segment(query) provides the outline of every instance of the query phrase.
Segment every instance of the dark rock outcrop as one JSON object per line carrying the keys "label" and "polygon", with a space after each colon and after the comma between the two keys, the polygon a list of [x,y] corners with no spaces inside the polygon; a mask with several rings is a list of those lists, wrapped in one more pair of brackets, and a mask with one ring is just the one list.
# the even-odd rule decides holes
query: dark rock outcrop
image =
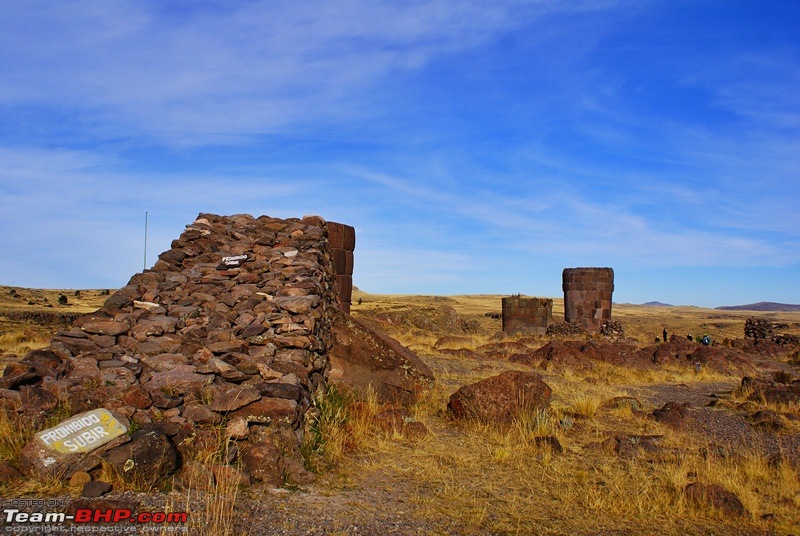
{"label": "dark rock outcrop", "polygon": [[507,371],[500,374],[463,387],[451,395],[447,408],[456,419],[476,419],[487,423],[500,424],[509,424],[522,413],[546,409],[549,405],[552,392],[550,387],[543,382],[540,375],[532,372],[514,371]]}
{"label": "dark rock outcrop", "polygon": [[332,382],[351,388],[362,396],[366,395],[370,386],[375,392],[379,401],[409,405],[414,402],[423,391],[431,386],[433,379],[433,374],[430,368],[415,354],[395,340],[348,314],[340,311],[334,311],[332,323],[333,345],[330,353],[331,369],[330,378]]}

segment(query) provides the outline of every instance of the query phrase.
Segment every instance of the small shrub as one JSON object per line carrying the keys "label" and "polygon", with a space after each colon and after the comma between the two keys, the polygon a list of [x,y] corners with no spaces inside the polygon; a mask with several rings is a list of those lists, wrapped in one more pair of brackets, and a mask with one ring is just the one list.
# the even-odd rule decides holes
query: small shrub
{"label": "small shrub", "polygon": [[66,295],[62,294],[60,294],[58,299],[58,303],[61,305],[67,305],[68,303],[68,299]]}

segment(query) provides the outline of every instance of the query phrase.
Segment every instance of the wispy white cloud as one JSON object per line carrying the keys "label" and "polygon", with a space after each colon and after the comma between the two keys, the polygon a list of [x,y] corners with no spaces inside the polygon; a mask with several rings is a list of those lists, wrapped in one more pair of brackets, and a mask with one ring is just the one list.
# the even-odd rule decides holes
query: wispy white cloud
{"label": "wispy white cloud", "polygon": [[[366,0],[232,3],[94,2],[0,2],[0,208],[0,252],[0,273],[49,285],[66,275],[84,281],[118,279],[139,268],[143,212],[151,212],[152,259],[200,211],[288,216],[316,213],[359,227],[359,276],[377,285],[422,283],[455,290],[480,282],[482,291],[499,291],[532,274],[556,273],[563,265],[598,264],[633,267],[756,267],[800,265],[800,227],[796,207],[800,194],[800,102],[794,90],[800,80],[795,43],[759,44],[748,52],[726,26],[687,18],[669,3],[452,0],[377,3]],[[46,261],[26,270],[24,261],[46,251]]]}

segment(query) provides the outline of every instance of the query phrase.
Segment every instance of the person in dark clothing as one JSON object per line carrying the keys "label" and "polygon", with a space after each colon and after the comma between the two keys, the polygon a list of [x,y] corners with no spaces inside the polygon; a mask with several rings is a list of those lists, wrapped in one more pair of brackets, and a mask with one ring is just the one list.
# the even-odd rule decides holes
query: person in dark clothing
{"label": "person in dark clothing", "polygon": [[665,327],[663,331],[663,341],[666,342],[668,341],[668,333],[666,327]]}
{"label": "person in dark clothing", "polygon": [[710,345],[711,341],[710,336],[709,338],[708,334],[704,334],[701,340],[701,343],[704,345]]}
{"label": "person in dark clothing", "polygon": [[688,335],[687,333],[687,337],[688,341],[693,341],[693,337],[690,332]]}

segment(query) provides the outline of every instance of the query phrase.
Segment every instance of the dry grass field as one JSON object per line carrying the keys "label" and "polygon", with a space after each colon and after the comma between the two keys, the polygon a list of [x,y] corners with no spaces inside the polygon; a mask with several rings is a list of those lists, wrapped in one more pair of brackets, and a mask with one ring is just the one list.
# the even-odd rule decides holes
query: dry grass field
{"label": "dry grass field", "polygon": [[[560,365],[539,371],[554,393],[549,411],[519,415],[511,427],[499,428],[486,424],[453,422],[446,410],[447,398],[460,387],[509,369],[530,370],[530,366],[483,354],[486,344],[517,341],[533,350],[547,343],[548,337],[502,336],[500,320],[485,315],[500,312],[500,296],[387,296],[354,291],[352,314],[374,322],[417,354],[435,371],[436,384],[412,409],[410,419],[423,423],[429,432],[423,437],[408,437],[399,430],[378,427],[376,417],[384,408],[372,400],[360,402],[337,393],[319,400],[321,416],[317,426],[323,440],[312,461],[320,474],[316,483],[281,492],[229,486],[196,497],[183,490],[159,495],[169,506],[193,510],[193,531],[204,534],[702,534],[800,534],[800,464],[792,457],[800,451],[800,407],[749,400],[740,387],[742,372],[695,368],[686,363],[671,363],[645,370],[599,362],[590,367]],[[708,333],[716,341],[742,338],[745,318],[754,316],[782,324],[781,332],[800,334],[800,313],[764,313],[712,310],[690,307],[652,307],[614,304],[613,317],[624,325],[627,339],[640,347],[652,343],[665,327],[680,336]],[[0,353],[24,353],[24,349],[45,344],[48,329],[22,320],[3,320],[3,310],[26,308],[57,311],[90,310],[104,301],[99,291],[50,291],[15,290],[24,298],[7,297],[8,287],[0,287]],[[736,516],[691,499],[684,490],[691,482],[720,485],[737,495],[747,512]],[[655,421],[649,414],[667,402],[689,403],[693,418],[686,427],[673,428]],[[758,372],[767,378],[779,371],[800,378],[797,354],[760,359]],[[0,496],[76,492],[28,482],[0,487]],[[0,422],[0,456],[10,458],[21,433]],[[761,409],[775,412],[781,425],[777,430],[755,426],[749,417]],[[556,437],[564,452],[536,438]],[[554,317],[563,317],[563,300],[555,299]],[[66,295],[70,305],[57,305],[60,294]]]}

